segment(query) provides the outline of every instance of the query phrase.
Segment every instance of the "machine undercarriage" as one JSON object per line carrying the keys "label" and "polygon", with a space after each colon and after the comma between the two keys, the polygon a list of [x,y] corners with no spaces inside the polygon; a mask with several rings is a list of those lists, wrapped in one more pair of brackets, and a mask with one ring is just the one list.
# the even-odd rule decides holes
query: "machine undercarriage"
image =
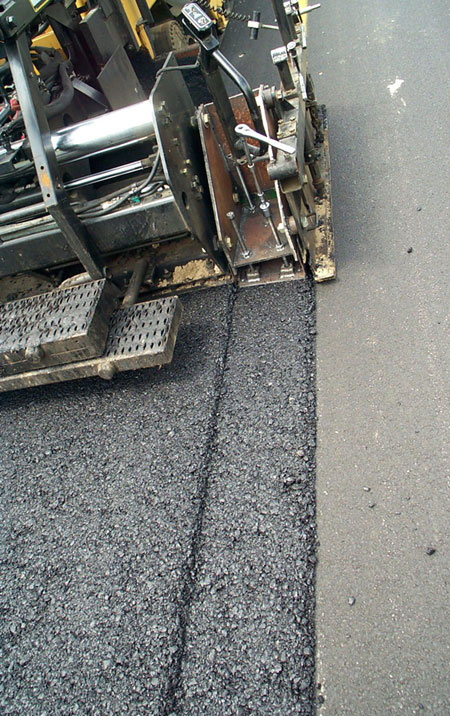
{"label": "machine undercarriage", "polygon": [[[0,391],[92,375],[110,378],[118,371],[170,362],[181,312],[177,292],[231,282],[244,286],[303,278],[307,269],[318,282],[335,276],[326,113],[316,102],[312,80],[307,72],[304,17],[311,8],[300,8],[298,2],[271,1],[282,42],[271,53],[282,82],[278,88],[263,85],[254,89],[221,52],[218,32],[227,13],[222,3],[187,3],[176,20],[159,7],[160,22],[156,22],[158,4],[138,1],[135,20],[126,3],[43,2],[35,7],[26,0],[9,0],[0,7],[1,51],[0,155]],[[248,23],[254,38],[263,27],[257,12]],[[230,98],[225,88],[225,76],[237,87]],[[164,61],[158,55],[174,46]]]}

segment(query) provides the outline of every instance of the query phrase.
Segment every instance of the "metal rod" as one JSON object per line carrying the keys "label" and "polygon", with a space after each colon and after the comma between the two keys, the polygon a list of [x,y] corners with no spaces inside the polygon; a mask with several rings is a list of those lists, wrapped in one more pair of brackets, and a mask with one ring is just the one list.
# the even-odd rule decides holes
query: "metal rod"
{"label": "metal rod", "polygon": [[141,160],[133,162],[106,170],[90,175],[72,180],[63,184],[65,188],[70,190],[106,180],[145,170],[143,163]]}
{"label": "metal rod", "polygon": [[252,175],[253,180],[255,184],[257,194],[261,202],[265,201],[265,196],[260,185],[256,172],[255,167],[251,153],[248,145],[245,140],[243,143],[247,161],[247,165]]}
{"label": "metal rod", "polygon": [[242,233],[237,223],[234,212],[230,211],[231,212],[227,212],[227,216],[230,221],[232,225],[237,238],[238,243],[240,247],[243,258],[249,258],[252,252],[248,248],[246,244],[245,238]]}
{"label": "metal rod", "polygon": [[250,210],[253,214],[256,209],[256,207],[252,200],[250,192],[247,186],[240,166],[236,162],[235,168],[248,203]]}
{"label": "metal rod", "polygon": [[281,250],[284,248],[284,244],[281,240],[274,224],[271,214],[270,202],[267,201],[258,179],[253,161],[247,142],[244,142],[244,147],[247,159],[247,165],[252,175],[260,203],[259,207],[271,230],[275,240],[277,250]]}
{"label": "metal rod", "polygon": [[[276,228],[272,217],[270,213],[266,218],[270,227],[275,240],[277,250],[280,251],[284,249],[284,244],[281,240],[279,236],[278,232]],[[269,212],[270,210],[270,204],[269,206]]]}
{"label": "metal rod", "polygon": [[23,33],[12,40],[6,42],[6,52],[21,109],[37,175],[45,205],[60,229],[63,236],[81,263],[94,280],[105,276],[105,268],[103,260],[91,240],[87,230],[76,215],[68,200],[63,187],[51,138],[49,126],[30,55],[27,35]]}
{"label": "metal rod", "polygon": [[42,201],[38,203],[34,204],[0,214],[0,224],[7,224],[11,222],[17,221],[19,219],[25,219],[38,213],[45,213],[46,209],[45,205]]}
{"label": "metal rod", "polygon": [[130,280],[126,293],[122,302],[122,307],[128,307],[133,305],[136,303],[142,283],[148,267],[148,260],[142,257],[137,263]]}
{"label": "metal rod", "polygon": [[318,3],[313,5],[305,7],[300,7],[300,4],[299,7],[299,11],[301,15],[307,14],[321,7],[321,3]]}

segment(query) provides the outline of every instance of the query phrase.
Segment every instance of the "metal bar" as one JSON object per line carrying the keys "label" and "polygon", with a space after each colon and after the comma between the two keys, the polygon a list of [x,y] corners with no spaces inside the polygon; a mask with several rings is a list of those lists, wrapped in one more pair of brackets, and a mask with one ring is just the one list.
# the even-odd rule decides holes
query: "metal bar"
{"label": "metal bar", "polygon": [[272,6],[284,45],[286,45],[291,41],[296,40],[295,26],[292,20],[286,13],[283,0],[272,0]]}
{"label": "metal bar", "polygon": [[264,129],[261,117],[252,88],[247,80],[229,61],[220,51],[217,50],[213,52],[213,56],[219,65],[233,82],[236,84],[243,94],[249,109],[250,115],[256,130],[261,134],[264,134]]}
{"label": "metal bar", "polygon": [[130,282],[122,303],[122,307],[128,307],[133,305],[136,303],[142,283],[148,267],[148,260],[142,257],[137,263],[133,272]]}
{"label": "metal bar", "polygon": [[288,62],[288,54],[285,46],[274,48],[271,52],[272,61],[276,66],[280,76],[281,83],[285,91],[290,91],[295,89],[295,85]]}
{"label": "metal bar", "polygon": [[102,278],[104,274],[103,261],[91,244],[88,232],[74,212],[65,194],[51,140],[51,135],[30,55],[27,36],[23,33],[15,39],[6,43],[6,52],[21,108],[27,134],[44,202],[48,210],[58,225],[63,235],[84,267],[94,279]]}
{"label": "metal bar", "polygon": [[64,188],[70,190],[110,179],[112,179],[136,172],[143,171],[145,168],[141,160],[133,162],[106,170],[90,175],[72,180],[64,184]]}
{"label": "metal bar", "polygon": [[230,211],[231,212],[227,212],[227,216],[231,223],[233,228],[243,257],[248,258],[250,257],[252,252],[247,247],[245,239],[236,220],[234,212]]}

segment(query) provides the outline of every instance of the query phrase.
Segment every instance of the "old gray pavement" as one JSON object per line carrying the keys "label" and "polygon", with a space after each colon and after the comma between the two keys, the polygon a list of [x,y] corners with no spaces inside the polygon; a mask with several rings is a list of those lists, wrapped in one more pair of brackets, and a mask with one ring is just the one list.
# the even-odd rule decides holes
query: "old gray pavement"
{"label": "old gray pavement", "polygon": [[449,3],[443,0],[425,3],[414,0],[325,2],[311,19],[309,57],[319,99],[327,104],[329,116],[338,281],[317,288],[318,449],[317,454],[317,484],[319,547],[316,624],[318,639],[317,673],[325,699],[321,712],[327,716],[395,716],[402,714],[450,714],[449,651],[449,359],[450,255],[449,188],[450,184]]}

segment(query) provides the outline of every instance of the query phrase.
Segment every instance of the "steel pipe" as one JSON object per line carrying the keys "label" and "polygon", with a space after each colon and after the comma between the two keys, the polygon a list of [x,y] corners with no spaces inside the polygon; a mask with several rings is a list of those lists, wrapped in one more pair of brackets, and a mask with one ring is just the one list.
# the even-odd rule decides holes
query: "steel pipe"
{"label": "steel pipe", "polygon": [[64,128],[52,134],[52,142],[58,161],[67,161],[110,151],[138,143],[150,139],[154,134],[151,110],[149,99],[145,101],[116,110],[104,114]]}

